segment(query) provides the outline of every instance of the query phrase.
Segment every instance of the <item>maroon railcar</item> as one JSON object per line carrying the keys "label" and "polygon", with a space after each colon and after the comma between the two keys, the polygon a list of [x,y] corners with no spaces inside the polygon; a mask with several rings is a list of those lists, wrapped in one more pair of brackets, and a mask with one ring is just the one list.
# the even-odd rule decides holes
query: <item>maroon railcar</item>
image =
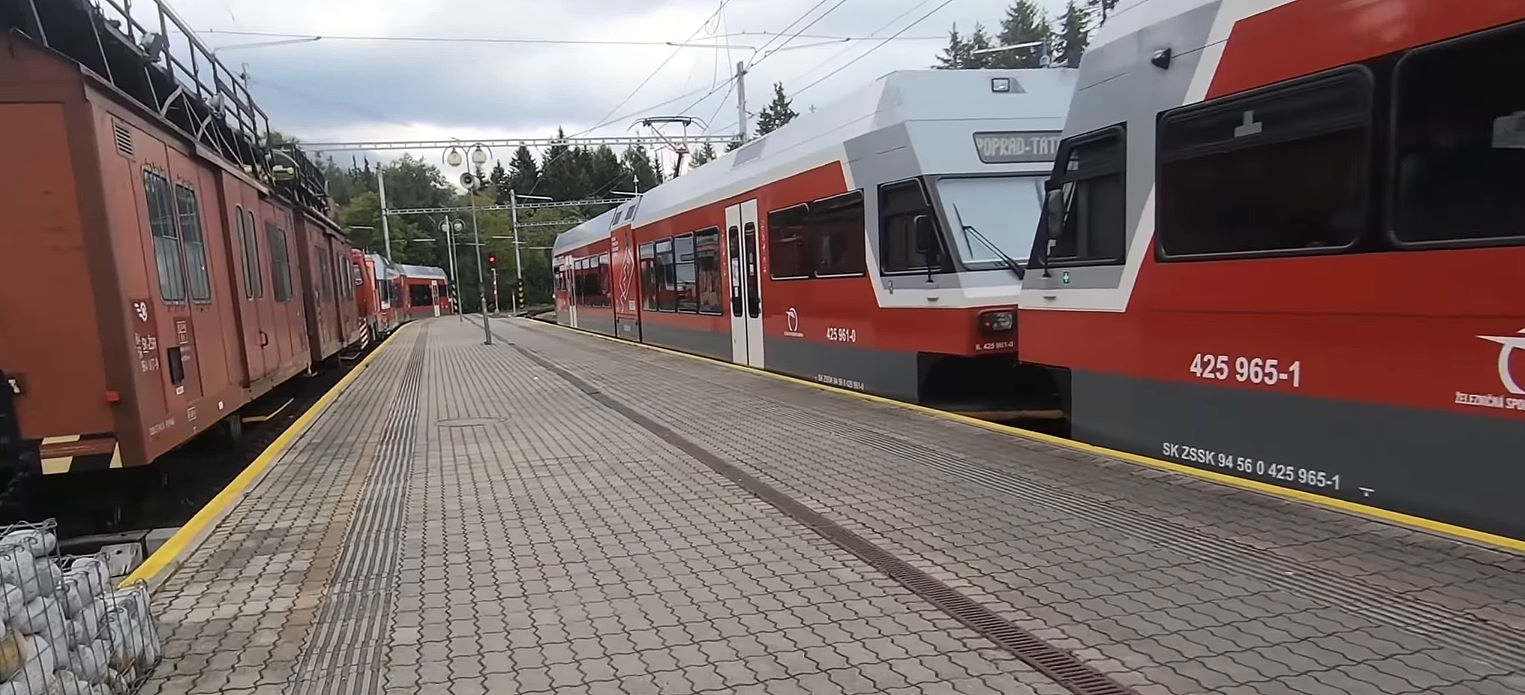
{"label": "maroon railcar", "polygon": [[147,464],[221,422],[238,423],[240,408],[363,335],[354,297],[349,245],[333,222],[320,171],[296,149],[271,147],[266,119],[245,90],[170,12],[156,5],[136,9],[178,29],[175,46],[126,15],[108,16],[114,4],[57,0],[16,15],[0,2],[0,170],[17,173],[0,186],[0,243],[8,274],[0,288],[0,373],[10,387],[0,393],[0,469],[17,476]]}

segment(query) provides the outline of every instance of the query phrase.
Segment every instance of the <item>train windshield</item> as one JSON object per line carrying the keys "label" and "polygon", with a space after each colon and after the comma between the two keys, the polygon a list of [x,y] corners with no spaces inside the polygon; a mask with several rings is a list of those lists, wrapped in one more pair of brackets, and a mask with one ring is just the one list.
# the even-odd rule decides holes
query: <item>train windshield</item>
{"label": "train windshield", "polygon": [[1030,252],[1036,232],[1041,208],[1043,176],[1004,176],[971,178],[945,178],[937,182],[937,190],[947,222],[961,258],[965,264],[1004,263],[1003,256],[1023,262]]}

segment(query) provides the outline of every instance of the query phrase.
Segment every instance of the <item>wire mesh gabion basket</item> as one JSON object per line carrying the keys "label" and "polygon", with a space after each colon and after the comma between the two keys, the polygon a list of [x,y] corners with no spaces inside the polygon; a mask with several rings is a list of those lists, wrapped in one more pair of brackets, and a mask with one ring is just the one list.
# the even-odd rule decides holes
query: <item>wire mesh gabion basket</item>
{"label": "wire mesh gabion basket", "polygon": [[162,641],[145,584],[116,587],[105,559],[99,555],[69,556],[60,555],[53,519],[39,523],[20,523],[0,528],[0,695],[126,695],[137,691],[162,659]]}

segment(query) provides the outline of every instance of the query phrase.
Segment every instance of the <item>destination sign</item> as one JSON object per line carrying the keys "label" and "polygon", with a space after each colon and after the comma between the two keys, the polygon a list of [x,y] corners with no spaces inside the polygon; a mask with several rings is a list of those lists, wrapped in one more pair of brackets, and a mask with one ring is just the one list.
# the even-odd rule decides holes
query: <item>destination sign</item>
{"label": "destination sign", "polygon": [[974,134],[975,145],[981,161],[988,164],[995,164],[1051,161],[1056,153],[1061,136],[1060,131],[1016,131],[1014,132],[980,132]]}

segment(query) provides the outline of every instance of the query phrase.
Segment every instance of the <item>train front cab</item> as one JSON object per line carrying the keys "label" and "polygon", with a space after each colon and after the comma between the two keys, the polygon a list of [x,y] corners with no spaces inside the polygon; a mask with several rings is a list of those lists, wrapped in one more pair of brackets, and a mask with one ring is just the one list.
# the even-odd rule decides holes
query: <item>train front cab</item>
{"label": "train front cab", "polygon": [[[1075,438],[1192,466],[1508,536],[1525,539],[1525,469],[1515,464],[1525,447],[1525,226],[1525,82],[1495,78],[1525,67],[1525,7],[1516,2],[1445,3],[1389,0],[1379,27],[1354,3],[1296,0],[1248,17],[1227,16],[1234,3],[1209,3],[1143,27],[1142,37],[1177,37],[1170,51],[1137,37],[1103,37],[1089,50],[1051,186],[1053,194],[1023,292],[1020,347],[1023,358],[1050,365],[1067,381],[1070,419]],[[1287,50],[1293,39],[1320,51]],[[1153,2],[1137,12],[1163,11]]]}

